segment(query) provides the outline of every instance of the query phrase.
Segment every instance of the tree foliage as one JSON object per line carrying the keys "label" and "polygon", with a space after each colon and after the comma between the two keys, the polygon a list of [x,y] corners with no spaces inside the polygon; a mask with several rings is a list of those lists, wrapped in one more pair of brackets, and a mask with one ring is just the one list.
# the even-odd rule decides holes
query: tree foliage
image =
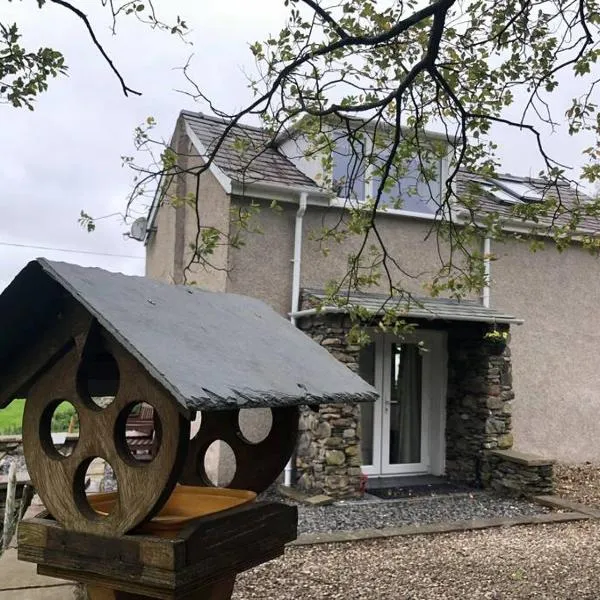
{"label": "tree foliage", "polygon": [[[345,196],[345,210],[335,226],[312,233],[322,242],[323,250],[350,237],[361,239],[358,250],[349,257],[348,272],[331,286],[332,296],[341,289],[362,289],[374,285],[387,288],[393,296],[405,296],[407,271],[400,258],[388,252],[379,225],[381,211],[402,207],[407,197],[389,198],[411,162],[418,166],[420,184],[429,187],[436,212],[429,235],[440,247],[439,267],[429,283],[429,293],[463,297],[485,284],[480,237],[505,237],[507,219],[530,229],[532,249],[538,249],[542,239],[551,238],[561,250],[575,239],[595,253],[600,247],[596,233],[583,226],[600,215],[600,202],[580,195],[580,182],[592,186],[600,182],[600,115],[598,111],[600,4],[597,0],[436,0],[423,3],[414,0],[282,0],[290,11],[282,30],[249,46],[256,62],[256,72],[249,82],[254,99],[234,114],[219,109],[193,74],[191,64],[183,66],[189,96],[229,123],[202,163],[190,166],[178,149],[153,138],[153,119],[136,130],[136,146],[145,158],[125,157],[124,162],[136,172],[129,208],[158,187],[160,202],[187,203],[196,211],[197,230],[187,269],[198,263],[209,268],[216,248],[223,244],[243,245],[243,239],[204,225],[199,217],[197,193],[180,198],[169,183],[185,174],[198,178],[209,168],[227,135],[237,137],[236,147],[249,167],[262,149],[250,147],[236,125],[258,119],[266,131],[265,148],[283,134],[305,137],[309,143],[302,154],[321,163],[324,177],[318,182],[334,196]],[[509,212],[480,212],[481,183],[493,180],[500,165],[493,133],[500,127],[512,130],[516,146],[524,136],[534,141],[542,164],[536,185],[542,201],[518,203]],[[547,136],[559,126],[582,140],[581,152],[588,160],[581,173],[573,173],[546,150]],[[129,13],[157,25],[152,4],[125,1],[118,5],[102,0],[114,16]],[[340,183],[331,174],[335,151],[346,139],[355,161]],[[476,184],[457,193],[456,180],[462,170],[473,174]],[[371,180],[370,193],[359,199],[353,195],[354,183],[361,178]],[[431,164],[441,156],[447,165],[441,193],[436,193],[442,177]],[[251,229],[255,206],[236,223],[241,230]],[[557,95],[571,94],[569,110],[557,112]],[[181,33],[186,23],[178,19],[173,33]],[[565,193],[567,185],[576,190],[575,199]],[[46,77],[56,74],[49,67],[42,68]],[[40,92],[44,77],[31,88]],[[59,54],[50,54],[51,61],[63,61]],[[65,67],[62,62],[53,65],[56,72]],[[62,0],[45,0],[66,6]],[[440,133],[432,139],[430,129]],[[124,93],[130,91],[121,79]]]}
{"label": "tree foliage", "polygon": [[[431,193],[437,212],[429,236],[436,238],[440,252],[439,268],[428,284],[429,293],[462,297],[485,285],[481,236],[500,238],[506,235],[506,214],[478,210],[482,187],[477,183],[458,194],[455,180],[461,171],[469,171],[479,182],[493,181],[500,165],[493,127],[511,129],[517,146],[522,135],[534,139],[543,167],[538,174],[539,201],[515,204],[508,218],[530,228],[532,249],[539,249],[542,237],[550,237],[561,250],[575,239],[597,253],[599,237],[582,227],[586,219],[599,217],[600,203],[580,194],[581,183],[593,185],[600,180],[599,144],[580,148],[589,159],[582,172],[575,174],[546,150],[547,134],[564,123],[572,136],[600,138],[600,115],[597,109],[600,7],[596,0],[435,0],[430,2],[367,0],[285,0],[290,17],[279,33],[249,46],[257,64],[257,75],[249,82],[255,98],[242,110],[232,114],[218,109],[185,66],[191,96],[228,121],[226,133],[214,145],[203,166],[187,168],[176,160],[155,160],[152,168],[129,163],[138,172],[131,200],[141,196],[158,175],[166,187],[167,175],[178,176],[186,172],[198,177],[208,168],[226,135],[240,136],[240,151],[248,152],[235,125],[258,117],[268,134],[267,146],[284,133],[309,139],[304,155],[322,163],[324,189],[345,189],[345,212],[336,225],[315,233],[326,252],[330,245],[356,235],[363,241],[358,251],[350,256],[348,272],[331,286],[331,296],[343,289],[364,289],[373,285],[384,287],[395,297],[406,296],[406,265],[388,251],[379,229],[378,215],[388,207],[401,208],[406,198],[398,196],[390,204],[388,195],[413,160],[418,161],[420,182],[433,190],[441,175],[431,168],[432,160],[442,155],[449,165],[441,194]],[[331,168],[336,147],[346,139],[355,158],[342,183],[333,180]],[[199,219],[196,243],[189,262],[212,266],[203,238],[202,224]],[[574,85],[584,92],[573,96],[567,114],[556,114],[555,96]],[[352,193],[355,180],[366,177],[375,182],[372,193],[358,202]],[[138,135],[138,147],[152,153],[153,137],[146,129],[142,140]],[[575,188],[575,202],[564,190]],[[428,130],[442,132],[432,140]],[[187,200],[197,207],[196,197]]]}
{"label": "tree foliage", "polygon": [[[35,98],[41,93],[47,90],[51,79],[68,73],[64,55],[57,49],[42,47],[36,50],[26,50],[22,44],[22,36],[17,23],[4,22],[0,15],[0,102],[9,104],[16,108],[25,107],[33,111]],[[160,30],[166,30],[173,34],[184,35],[188,25],[178,16],[175,23],[169,24],[163,21],[158,17],[152,0],[128,0],[124,1],[106,0],[97,1],[110,16],[112,21],[112,34],[116,33],[118,19],[123,16],[133,16],[150,27]],[[85,13],[76,3],[65,0],[14,0],[16,2],[25,2],[43,9],[49,5],[56,5],[65,10],[65,16],[75,17],[87,32],[90,40],[118,80],[125,95],[140,95],[140,92],[129,87],[98,38],[93,24]]]}

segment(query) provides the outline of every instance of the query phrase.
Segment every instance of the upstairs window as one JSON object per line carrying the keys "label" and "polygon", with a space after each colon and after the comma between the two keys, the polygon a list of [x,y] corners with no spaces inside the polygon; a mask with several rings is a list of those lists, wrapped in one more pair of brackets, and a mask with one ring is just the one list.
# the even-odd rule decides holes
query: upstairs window
{"label": "upstairs window", "polygon": [[[429,215],[434,215],[440,207],[442,190],[442,159],[431,152],[423,151],[421,158],[416,157],[403,160],[396,160],[391,168],[383,191],[380,198],[379,207]],[[390,150],[385,148],[373,151],[371,139],[366,139],[366,134],[349,139],[344,132],[339,131],[335,134],[336,138],[332,155],[332,183],[334,192],[339,199],[361,202],[376,197],[380,185],[384,167]]]}
{"label": "upstairs window", "polygon": [[[441,160],[423,156],[420,160],[416,158],[405,161],[402,167],[392,166],[383,191],[380,198],[379,206],[418,213],[435,214],[440,206],[441,192]],[[384,169],[386,158],[381,157],[381,167],[375,169],[375,173],[370,183],[369,196],[376,198],[383,176],[377,172]]]}
{"label": "upstairs window", "polygon": [[340,137],[335,141],[335,145],[332,154],[332,182],[334,191],[339,198],[349,199],[361,201],[365,201],[366,153],[365,143],[360,140],[355,139],[351,142],[347,137],[341,137],[340,133]]}

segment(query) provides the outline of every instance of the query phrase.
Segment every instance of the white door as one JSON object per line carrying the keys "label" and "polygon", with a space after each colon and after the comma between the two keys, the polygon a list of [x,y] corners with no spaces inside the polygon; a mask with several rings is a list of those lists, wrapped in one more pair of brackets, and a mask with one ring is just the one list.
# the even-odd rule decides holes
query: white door
{"label": "white door", "polygon": [[361,375],[378,389],[381,398],[372,405],[361,405],[361,435],[363,471],[366,475],[381,476],[391,476],[415,474],[442,474],[444,469],[444,435],[446,370],[445,337],[442,332],[421,331],[402,341],[389,334],[376,336],[373,343],[361,352]]}

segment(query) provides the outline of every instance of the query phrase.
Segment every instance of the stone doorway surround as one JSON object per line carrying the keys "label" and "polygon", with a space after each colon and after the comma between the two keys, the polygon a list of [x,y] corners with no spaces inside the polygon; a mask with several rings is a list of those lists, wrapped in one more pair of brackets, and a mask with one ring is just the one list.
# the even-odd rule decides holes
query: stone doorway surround
{"label": "stone doorway surround", "polygon": [[[425,329],[444,330],[447,341],[447,380],[445,446],[445,477],[481,488],[493,488],[531,495],[551,493],[553,489],[552,460],[523,455],[513,450],[512,416],[511,403],[514,398],[510,349],[508,345],[502,351],[485,341],[484,336],[490,328],[490,322],[442,319],[423,320],[415,319],[415,324]],[[307,408],[302,412],[295,464],[295,483],[301,490],[321,492],[337,498],[358,497],[363,487],[359,433],[359,406],[323,405],[316,411]],[[348,343],[347,335],[352,325],[349,316],[341,311],[306,311],[314,300],[309,297],[297,319],[297,326],[355,372],[359,372],[359,346]],[[496,325],[499,330],[508,331],[510,326],[506,323]]]}

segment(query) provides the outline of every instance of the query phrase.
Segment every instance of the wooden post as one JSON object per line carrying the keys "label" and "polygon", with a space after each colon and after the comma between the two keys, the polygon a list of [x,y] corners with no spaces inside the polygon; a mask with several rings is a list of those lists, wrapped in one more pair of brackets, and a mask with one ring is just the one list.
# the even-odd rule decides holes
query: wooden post
{"label": "wooden post", "polygon": [[2,550],[6,550],[8,547],[14,533],[13,526],[13,522],[15,518],[16,488],[16,483],[17,479],[16,475],[17,467],[16,461],[12,462],[9,470],[4,519],[3,534]]}
{"label": "wooden post", "polygon": [[[222,581],[216,582],[208,586],[186,595],[184,600],[230,600],[232,595],[235,582],[235,576]],[[114,590],[103,587],[88,585],[87,592],[89,600],[150,600],[153,596],[141,595],[128,592]]]}

